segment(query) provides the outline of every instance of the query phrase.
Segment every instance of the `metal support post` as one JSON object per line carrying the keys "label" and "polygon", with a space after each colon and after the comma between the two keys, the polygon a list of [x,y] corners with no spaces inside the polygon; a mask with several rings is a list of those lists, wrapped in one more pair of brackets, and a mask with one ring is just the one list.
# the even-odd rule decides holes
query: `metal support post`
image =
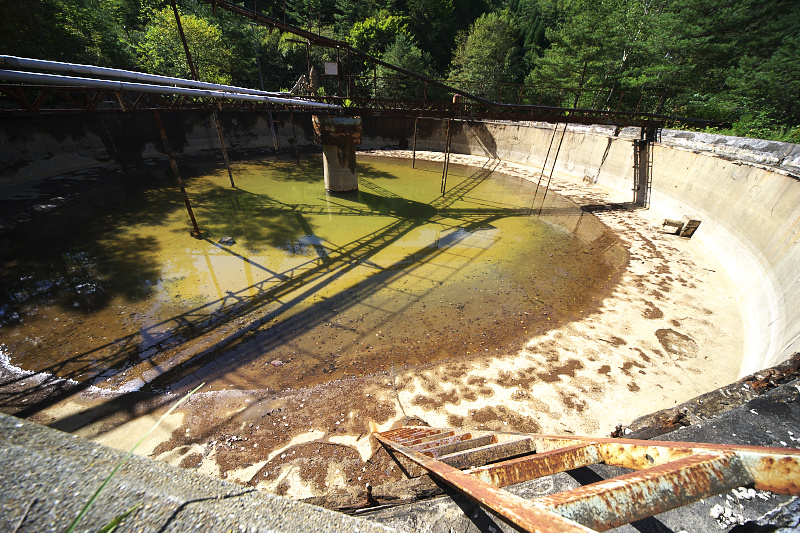
{"label": "metal support post", "polygon": [[222,151],[230,181],[232,187],[235,187],[234,178],[233,180],[231,168],[225,145],[223,134],[219,120],[218,115],[216,110],[212,112],[216,127]]}
{"label": "metal support post", "polygon": [[529,212],[531,214],[537,197],[539,188],[545,172],[546,172],[546,167],[550,152],[558,129],[558,125],[556,124],[553,131],[546,155],[535,191],[534,197],[531,202],[531,206]]}
{"label": "metal support post", "polygon": [[179,33],[184,49],[191,74],[193,80],[199,81],[194,65],[185,35],[183,29],[180,17],[175,0],[170,0],[176,21]]}
{"label": "metal support post", "polygon": [[557,158],[560,152],[560,149],[562,145],[567,127],[567,123],[565,123],[556,153],[554,157],[553,163],[546,187],[545,188],[541,205],[538,213],[540,216],[543,208],[552,178],[557,161]]}
{"label": "metal support post", "polygon": [[446,136],[445,153],[443,168],[441,188],[441,193],[444,198],[446,188],[446,182],[449,164],[449,160],[451,140],[451,119],[448,119],[448,124]]}
{"label": "metal support post", "polygon": [[273,117],[271,111],[268,111],[268,117],[269,119],[271,132],[273,140],[274,148],[277,152],[278,146],[276,134]]}
{"label": "metal support post", "polygon": [[[175,0],[170,0],[185,53],[193,81],[199,81],[185,35],[183,29],[180,17]],[[223,155],[226,165],[232,187],[235,187],[229,160],[225,145],[222,131],[216,111],[214,111],[213,116],[218,134]],[[262,91],[263,89],[263,80],[262,82]],[[260,71],[260,63],[259,65],[259,73]]]}
{"label": "metal support post", "polygon": [[179,187],[188,213],[192,223],[193,229],[191,233],[193,237],[200,238],[203,232],[199,228],[192,209],[190,202],[180,175],[176,161],[170,146],[158,111],[154,111],[154,118],[160,134],[164,148],[168,156],[173,172],[174,176]]}

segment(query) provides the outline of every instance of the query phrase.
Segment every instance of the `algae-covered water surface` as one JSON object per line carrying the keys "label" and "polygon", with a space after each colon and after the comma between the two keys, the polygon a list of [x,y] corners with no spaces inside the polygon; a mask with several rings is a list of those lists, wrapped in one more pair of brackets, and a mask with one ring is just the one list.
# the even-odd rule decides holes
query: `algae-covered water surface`
{"label": "algae-covered water surface", "polygon": [[593,309],[614,277],[622,252],[616,241],[595,218],[550,192],[543,206],[541,189],[534,202],[536,183],[493,173],[491,160],[482,168],[450,166],[445,195],[441,194],[441,165],[419,161],[415,170],[407,160],[358,156],[359,193],[328,195],[323,188],[321,155],[309,155],[298,161],[279,157],[235,163],[233,188],[223,168],[187,179],[187,190],[204,237],[196,239],[189,235],[190,224],[179,193],[171,184],[147,188],[112,210],[97,216],[59,243],[21,248],[3,265],[0,322],[0,341],[13,366],[104,386],[182,389],[202,379],[215,388],[287,388],[389,369],[393,365],[428,363],[450,357],[473,358],[486,354],[511,353],[533,335]]}

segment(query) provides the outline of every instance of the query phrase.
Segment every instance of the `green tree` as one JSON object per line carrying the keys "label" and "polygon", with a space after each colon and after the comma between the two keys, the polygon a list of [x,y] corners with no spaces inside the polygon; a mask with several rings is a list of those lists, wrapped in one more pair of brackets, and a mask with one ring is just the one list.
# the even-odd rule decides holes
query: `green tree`
{"label": "green tree", "polygon": [[477,84],[477,92],[484,95],[491,94],[502,83],[518,83],[523,75],[523,65],[519,40],[519,29],[510,10],[505,9],[501,11],[482,15],[475,22],[467,35],[462,35],[455,52],[450,75],[450,80],[465,87]]}
{"label": "green tree", "polygon": [[370,15],[370,4],[359,0],[336,0],[336,9],[334,15],[338,35],[342,38],[346,37],[356,22],[363,20]]}
{"label": "green tree", "polygon": [[[191,79],[191,71],[189,67],[172,9],[166,8],[155,12],[142,34],[137,46],[139,57],[139,64],[148,72],[164,75]],[[210,23],[205,19],[192,15],[181,14],[181,22],[196,71],[201,81],[217,83],[230,83],[230,51],[224,46],[220,28]]]}
{"label": "green tree", "polygon": [[[527,83],[558,88],[560,93],[562,88],[574,89],[566,101],[546,101],[552,105],[602,106],[616,100],[620,90],[646,89],[656,94],[647,105],[656,110],[664,96],[664,89],[686,81],[689,58],[702,39],[693,33],[696,28],[670,10],[670,0],[603,0],[595,3],[580,0],[570,6],[560,24],[547,32],[551,45],[541,57],[533,58],[533,68],[526,79]],[[636,106],[641,104],[636,93],[626,105]]]}
{"label": "green tree", "polygon": [[433,60],[435,69],[439,72],[444,72],[451,60],[451,55],[455,42],[455,25],[453,0],[408,0],[408,14],[412,36],[420,48],[430,54]]}
{"label": "green tree", "polygon": [[[386,50],[382,57],[385,62],[425,76],[432,76],[430,55],[420,50],[406,34],[398,34],[394,41]],[[424,99],[424,89],[418,80],[401,75],[395,71],[383,66],[378,66],[378,96],[391,98],[408,99]]]}
{"label": "green tree", "polygon": [[398,35],[408,35],[408,19],[403,16],[393,15],[384,10],[373,16],[369,17],[362,21],[354,24],[347,37],[347,42],[352,46],[357,49],[373,55],[381,55],[388,45],[393,43]]}
{"label": "green tree", "polygon": [[134,65],[132,50],[125,40],[123,30],[114,18],[116,2],[112,0],[22,0],[18,2],[0,2],[0,49],[5,54],[42,59],[127,68]]}

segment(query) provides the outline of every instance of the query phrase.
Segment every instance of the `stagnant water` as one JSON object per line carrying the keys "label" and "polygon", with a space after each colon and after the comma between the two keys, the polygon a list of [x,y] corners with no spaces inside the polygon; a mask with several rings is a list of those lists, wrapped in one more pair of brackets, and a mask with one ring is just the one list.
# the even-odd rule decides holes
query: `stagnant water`
{"label": "stagnant water", "polygon": [[[192,239],[180,195],[172,184],[148,188],[54,243],[21,247],[1,268],[0,340],[13,365],[78,381],[120,386],[178,390],[203,379],[214,389],[229,387],[282,389],[386,370],[392,365],[428,363],[449,357],[466,358],[512,352],[533,335],[592,310],[611,285],[625,252],[594,217],[551,193],[543,205],[541,191],[534,202],[535,183],[493,173],[491,160],[482,168],[450,166],[446,193],[441,195],[441,164],[420,161],[413,170],[409,161],[358,156],[359,193],[327,195],[323,188],[321,155],[309,155],[297,162],[281,157],[236,163],[232,188],[224,168],[187,180],[187,189],[205,238]],[[235,244],[219,244],[222,237],[231,237]]]}

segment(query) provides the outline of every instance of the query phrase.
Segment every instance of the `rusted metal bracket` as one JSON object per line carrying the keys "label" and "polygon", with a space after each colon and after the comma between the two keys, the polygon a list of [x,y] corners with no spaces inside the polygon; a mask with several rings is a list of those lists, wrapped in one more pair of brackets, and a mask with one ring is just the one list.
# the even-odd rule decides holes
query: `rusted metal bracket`
{"label": "rusted metal bracket", "polygon": [[[490,509],[509,522],[528,531],[603,531],[667,511],[742,486],[749,486],[778,493],[800,495],[800,450],[747,446],[544,435],[518,435],[511,442],[524,442],[527,449],[513,448],[515,457],[476,468],[459,470],[471,462],[453,459],[466,453],[478,457],[484,450],[504,444],[485,435],[473,438],[471,434],[451,429],[410,426],[375,434],[375,438],[393,452],[418,465],[463,494]],[[545,496],[529,501],[505,492],[501,487],[593,464],[605,464],[629,469],[633,472],[571,490]]]}

